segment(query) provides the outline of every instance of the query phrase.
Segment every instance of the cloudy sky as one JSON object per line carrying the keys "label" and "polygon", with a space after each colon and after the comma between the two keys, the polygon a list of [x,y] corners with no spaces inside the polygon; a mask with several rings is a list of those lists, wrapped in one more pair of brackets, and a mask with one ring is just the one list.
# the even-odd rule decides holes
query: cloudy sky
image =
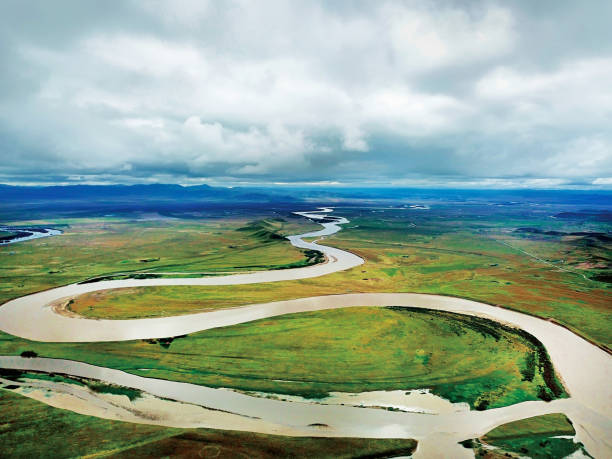
{"label": "cloudy sky", "polygon": [[612,1],[387,1],[177,1],[55,1],[3,0],[0,6],[0,183],[204,183],[217,184],[328,183],[410,186],[521,187],[612,187]]}

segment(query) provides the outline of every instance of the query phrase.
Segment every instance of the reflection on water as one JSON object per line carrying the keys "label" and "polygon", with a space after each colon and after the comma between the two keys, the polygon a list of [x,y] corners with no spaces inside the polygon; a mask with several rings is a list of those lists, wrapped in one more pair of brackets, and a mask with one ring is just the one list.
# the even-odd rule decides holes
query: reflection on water
{"label": "reflection on water", "polygon": [[417,389],[413,390],[369,391],[357,393],[339,392],[330,392],[329,396],[319,399],[310,399],[299,396],[261,392],[248,392],[249,395],[298,403],[314,403],[328,405],[345,405],[361,407],[369,407],[427,414],[451,413],[469,411],[470,407],[468,403],[453,403],[448,400],[431,393],[429,389]]}

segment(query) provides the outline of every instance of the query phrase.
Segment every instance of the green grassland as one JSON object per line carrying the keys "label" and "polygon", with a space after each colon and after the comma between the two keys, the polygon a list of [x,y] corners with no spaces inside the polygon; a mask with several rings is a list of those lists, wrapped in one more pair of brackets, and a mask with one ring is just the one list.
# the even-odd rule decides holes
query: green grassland
{"label": "green grassland", "polygon": [[[514,232],[518,228],[528,225],[567,230],[590,229],[601,231],[601,227],[568,226],[563,222],[503,216],[482,217],[447,215],[451,211],[431,214],[426,211],[389,210],[384,213],[363,210],[347,209],[340,212],[352,219],[344,230],[326,239],[325,243],[357,253],[366,260],[365,264],[350,270],[312,279],[259,285],[156,287],[100,292],[78,298],[70,309],[90,317],[115,318],[150,317],[181,314],[203,309],[225,307],[318,295],[360,292],[422,292],[463,297],[498,305],[541,317],[553,319],[600,345],[612,347],[609,330],[612,323],[612,304],[609,284],[592,279],[601,274],[602,268],[588,268],[597,264],[601,267],[611,259],[609,245],[598,241],[585,241],[585,237],[552,237],[531,239],[529,234]],[[518,250],[524,250],[549,263],[543,262]]]}
{"label": "green grassland", "polygon": [[[611,254],[607,240],[568,233],[588,231],[610,231],[610,223],[551,220],[547,208],[536,215],[523,210],[452,204],[435,206],[428,210],[344,208],[335,212],[352,220],[343,231],[326,239],[328,244],[358,253],[367,263],[351,270],[313,279],[278,283],[232,286],[155,287],[98,292],[78,298],[70,308],[90,317],[118,318],[164,316],[209,309],[317,295],[358,292],[424,292],[464,297],[502,306],[557,321],[600,345],[612,347],[609,331],[612,320],[609,277]],[[523,400],[554,397],[549,367],[538,346],[523,335],[492,324],[484,326],[479,320],[441,313],[426,320],[423,311],[363,308],[286,316],[199,333],[175,340],[70,344],[30,342],[0,332],[0,354],[18,355],[30,349],[41,356],[75,359],[149,376],[238,389],[320,396],[332,390],[352,391],[430,387],[439,395],[486,409]],[[320,226],[286,214],[263,213],[242,218],[142,220],[105,217],[15,223],[52,225],[66,234],[0,247],[0,303],[35,291],[102,276],[159,275],[168,272],[182,272],[181,277],[293,267],[316,262],[316,258],[290,246],[281,236],[315,230]],[[92,454],[146,457],[159,452],[181,452],[186,458],[207,451],[226,458],[241,455],[252,457],[282,456],[339,457],[404,451],[415,446],[409,441],[338,439],[297,439],[230,432],[171,429],[106,421],[52,408],[0,390],[0,442],[11,457],[56,457]],[[505,442],[505,451],[533,450],[544,441],[543,451],[567,451],[549,432],[540,437],[527,435],[522,439],[487,439],[491,442]],[[549,234],[517,230],[524,227],[567,234]],[[271,379],[290,379],[296,382],[282,384]]]}
{"label": "green grassland", "polygon": [[282,235],[309,229],[318,225],[298,225],[304,220],[271,218],[252,221],[241,219],[178,220],[144,221],[124,219],[85,219],[60,220],[53,226],[63,230],[65,234],[0,247],[0,303],[25,294],[98,276],[110,276],[125,272],[127,276],[171,272],[184,273],[177,276],[212,274],[228,271],[234,272],[279,269],[313,264],[322,261],[290,245]]}
{"label": "green grassland", "polygon": [[416,446],[416,441],[396,439],[310,438],[296,438],[240,432],[221,431],[209,429],[179,429],[107,420],[81,415],[68,411],[51,407],[37,401],[0,389],[0,456],[15,458],[69,458],[87,456],[124,458],[167,457],[211,457],[224,458],[247,457],[255,458],[276,457],[310,457],[345,458],[358,456],[365,457],[392,457],[412,454]]}
{"label": "green grassland", "polygon": [[201,332],[171,340],[148,340],[112,343],[65,344],[32,342],[0,334],[0,354],[18,355],[25,351],[33,351],[40,356],[80,360],[97,365],[119,369],[144,376],[187,382],[215,387],[229,387],[247,391],[260,391],[323,398],[330,391],[358,392],[374,390],[401,390],[431,388],[433,392],[454,402],[466,402],[476,409],[492,408],[540,398],[546,400],[566,396],[562,386],[556,378],[546,352],[539,343],[529,335],[489,320],[442,312],[405,308],[381,308],[363,307],[292,314]]}
{"label": "green grassland", "polygon": [[[566,457],[578,450],[584,451],[582,444],[576,443],[570,438],[553,438],[559,436],[572,436],[576,433],[570,421],[562,414],[549,414],[520,420],[499,426],[487,434],[473,445],[477,452],[477,457],[522,457],[527,456],[533,459],[542,459]],[[499,448],[494,450],[495,456],[490,456],[485,449],[481,447],[481,442]]]}

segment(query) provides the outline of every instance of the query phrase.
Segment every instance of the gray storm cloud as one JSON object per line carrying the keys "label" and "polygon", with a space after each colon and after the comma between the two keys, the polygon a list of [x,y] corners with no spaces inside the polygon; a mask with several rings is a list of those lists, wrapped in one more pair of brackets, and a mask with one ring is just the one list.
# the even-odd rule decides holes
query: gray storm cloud
{"label": "gray storm cloud", "polygon": [[0,183],[171,181],[185,183],[284,182],[326,182],[410,185],[513,187],[612,186],[612,32],[606,19],[612,17],[611,2],[374,2],[191,1],[105,2],[85,1],[5,1],[0,4],[0,55],[3,71],[0,75]]}

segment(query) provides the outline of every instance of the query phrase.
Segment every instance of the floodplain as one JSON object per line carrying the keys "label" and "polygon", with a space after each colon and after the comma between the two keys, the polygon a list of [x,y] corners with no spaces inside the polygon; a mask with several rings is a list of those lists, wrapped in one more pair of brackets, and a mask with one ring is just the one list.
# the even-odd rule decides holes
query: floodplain
{"label": "floodplain", "polygon": [[[1,333],[0,354],[74,359],[151,377],[232,389],[258,396],[301,396],[320,403],[332,392],[360,393],[365,391],[426,389],[454,403],[467,403],[471,409],[484,410],[530,400],[550,400],[568,396],[541,344],[525,333],[485,319],[427,310],[358,307],[345,309],[293,314],[166,339],[80,344],[34,342]],[[170,316],[308,296],[363,292],[423,292],[468,298],[553,320],[605,349],[610,347],[609,332],[611,314],[608,275],[611,257],[608,222],[597,218],[563,219],[555,208],[532,210],[524,207],[453,203],[419,207],[379,205],[337,207],[336,212],[351,221],[343,230],[321,242],[358,254],[366,264],[346,271],[311,279],[250,285],[141,287],[92,292],[66,301],[63,312],[93,318],[120,319]],[[283,236],[315,230],[319,226],[285,210],[260,210],[247,217],[191,218],[134,215],[46,219],[42,222],[65,232],[60,236],[0,247],[0,297],[2,301],[72,282],[148,277],[193,277],[290,268],[325,262],[320,256],[292,247]],[[323,444],[341,458],[343,446],[359,452],[358,440],[340,439],[313,440],[269,437],[252,434],[168,429],[152,432],[143,427],[144,439],[135,447],[104,450],[101,455],[125,453],[139,457],[169,448],[195,448],[214,437],[222,457],[236,453],[224,442],[247,441],[250,456],[267,455],[259,447],[315,448],[317,457],[324,455],[317,445]],[[498,442],[510,454],[519,454],[539,440],[557,452],[560,442],[540,438],[509,442],[490,434],[477,442]],[[11,410],[27,409],[33,401],[9,393],[11,389],[0,392]],[[411,440],[374,443],[365,440],[363,448],[415,448]],[[93,437],[102,437],[110,422],[84,416]],[[21,427],[4,432],[8,443],[17,441],[12,432],[29,430]],[[50,454],[51,446],[39,445],[42,457]],[[117,392],[130,397],[130,388],[113,388]],[[24,220],[10,223],[33,224],[40,220]],[[81,416],[46,407],[65,416]],[[477,454],[492,454],[478,445]],[[19,426],[19,415],[7,424]]]}
{"label": "floodplain", "polygon": [[[595,221],[578,222],[553,219],[550,214],[529,216],[515,210],[497,209],[486,216],[478,215],[485,210],[467,205],[461,212],[451,206],[442,209],[418,210],[401,208],[365,209],[348,208],[341,211],[352,221],[346,229],[326,239],[326,243],[357,254],[366,260],[364,266],[319,278],[286,282],[281,284],[261,284],[234,286],[188,286],[149,287],[93,293],[77,298],[70,306],[71,311],[90,317],[121,319],[183,314],[197,311],[318,295],[364,292],[413,292],[441,294],[466,298],[497,305],[556,321],[600,345],[611,347],[609,325],[612,320],[608,283],[603,276],[612,262],[611,243],[604,237],[608,223]],[[527,225],[566,232],[560,235],[535,236],[519,230]],[[587,234],[567,236],[571,232],[582,232]]]}

